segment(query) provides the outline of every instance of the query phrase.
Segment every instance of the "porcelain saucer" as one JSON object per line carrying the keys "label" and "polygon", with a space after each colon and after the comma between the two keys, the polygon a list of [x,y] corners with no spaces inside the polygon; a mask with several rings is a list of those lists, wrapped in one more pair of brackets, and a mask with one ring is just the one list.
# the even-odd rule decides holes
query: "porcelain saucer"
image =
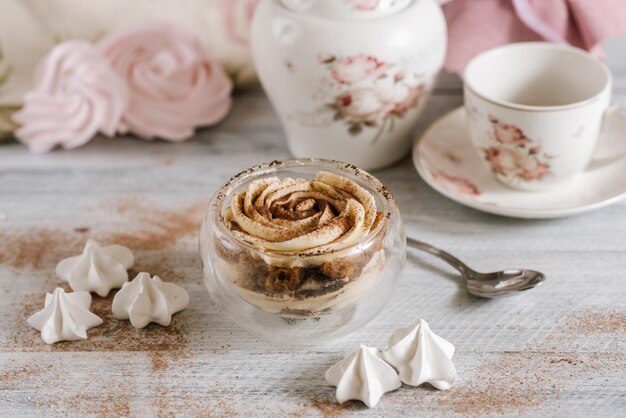
{"label": "porcelain saucer", "polygon": [[579,214],[608,205],[626,197],[626,108],[616,108],[608,112],[604,128],[599,139],[594,159],[587,170],[580,174],[572,183],[555,190],[535,192],[516,191],[501,184],[490,171],[471,144],[467,134],[465,109],[460,107],[442,116],[434,122],[420,135],[413,148],[413,161],[420,176],[434,189],[445,196],[459,203],[482,211],[499,215],[522,218],[553,218]]}

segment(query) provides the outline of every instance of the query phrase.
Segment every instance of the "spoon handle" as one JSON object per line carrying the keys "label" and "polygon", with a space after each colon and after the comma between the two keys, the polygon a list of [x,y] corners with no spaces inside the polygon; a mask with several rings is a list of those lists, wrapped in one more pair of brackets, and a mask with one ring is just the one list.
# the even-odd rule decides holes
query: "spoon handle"
{"label": "spoon handle", "polygon": [[466,280],[472,278],[475,273],[473,270],[460,260],[454,256],[445,251],[435,247],[427,243],[408,237],[407,238],[407,244],[413,247],[418,249],[429,253],[443,260],[449,264],[461,273]]}

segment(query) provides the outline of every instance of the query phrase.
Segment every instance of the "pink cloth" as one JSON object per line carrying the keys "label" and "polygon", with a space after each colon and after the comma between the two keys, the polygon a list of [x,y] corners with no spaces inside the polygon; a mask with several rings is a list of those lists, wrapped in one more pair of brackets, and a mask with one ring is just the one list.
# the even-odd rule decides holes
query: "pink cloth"
{"label": "pink cloth", "polygon": [[626,0],[440,0],[447,20],[449,40],[445,68],[449,71],[461,74],[468,61],[477,54],[485,50],[508,43],[526,41],[547,41],[565,43],[588,50],[596,56],[603,57],[602,42],[609,37],[626,34]]}

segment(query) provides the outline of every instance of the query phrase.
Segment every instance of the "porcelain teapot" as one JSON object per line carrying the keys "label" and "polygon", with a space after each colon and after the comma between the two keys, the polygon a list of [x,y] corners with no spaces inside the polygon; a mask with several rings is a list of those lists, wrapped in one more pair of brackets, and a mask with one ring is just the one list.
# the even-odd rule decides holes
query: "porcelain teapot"
{"label": "porcelain teapot", "polygon": [[284,127],[291,153],[297,157],[315,157],[345,161],[366,169],[375,169],[390,165],[406,155],[410,149],[417,120],[430,94],[444,61],[446,46],[446,24],[437,0],[262,0],[258,6],[252,24],[252,53],[259,78]]}

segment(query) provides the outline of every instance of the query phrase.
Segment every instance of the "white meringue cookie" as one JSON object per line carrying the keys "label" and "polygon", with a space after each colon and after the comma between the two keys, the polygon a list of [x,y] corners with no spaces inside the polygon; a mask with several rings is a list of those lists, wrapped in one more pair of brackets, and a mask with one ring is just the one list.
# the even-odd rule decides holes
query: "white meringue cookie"
{"label": "white meringue cookie", "polygon": [[95,293],[102,297],[107,296],[111,289],[119,288],[129,280],[127,271],[134,263],[134,256],[128,248],[120,245],[101,246],[96,240],[88,239],[82,254],[77,256],[67,258],[58,263],[56,270],[58,276],[69,283],[70,287],[75,291],[81,290]]}
{"label": "white meringue cookie", "polygon": [[67,293],[61,288],[56,288],[52,294],[48,293],[46,295],[44,309],[34,314],[27,319],[27,323],[39,331],[41,331],[41,339],[48,344],[52,344],[59,341],[71,341],[75,340],[86,339],[87,335],[86,331],[90,328],[95,327],[103,323],[102,319],[89,311],[91,300],[91,296],[88,292],[82,291]]}
{"label": "white meringue cookie", "polygon": [[151,278],[149,273],[141,272],[130,282],[124,283],[122,289],[115,295],[112,305],[113,316],[118,319],[130,319],[131,324],[137,328],[142,328],[152,322],[165,326],[169,326],[173,314],[186,308],[189,302],[189,296],[185,289],[172,283],[165,283],[157,276]]}
{"label": "white meringue cookie", "polygon": [[420,319],[415,326],[403,328],[394,333],[389,340],[388,349],[383,352],[383,358],[398,370],[401,381],[406,384],[416,386],[426,382],[441,390],[447,390],[454,384],[457,375],[456,370],[451,360],[455,350],[452,344],[431,331],[426,321]]}
{"label": "white meringue cookie", "polygon": [[395,370],[384,361],[378,349],[361,345],[359,347],[329,369],[325,376],[328,383],[337,387],[336,392],[337,401],[341,403],[351,400],[359,400],[365,403],[370,408],[376,406],[383,394],[401,387],[401,382]]}

